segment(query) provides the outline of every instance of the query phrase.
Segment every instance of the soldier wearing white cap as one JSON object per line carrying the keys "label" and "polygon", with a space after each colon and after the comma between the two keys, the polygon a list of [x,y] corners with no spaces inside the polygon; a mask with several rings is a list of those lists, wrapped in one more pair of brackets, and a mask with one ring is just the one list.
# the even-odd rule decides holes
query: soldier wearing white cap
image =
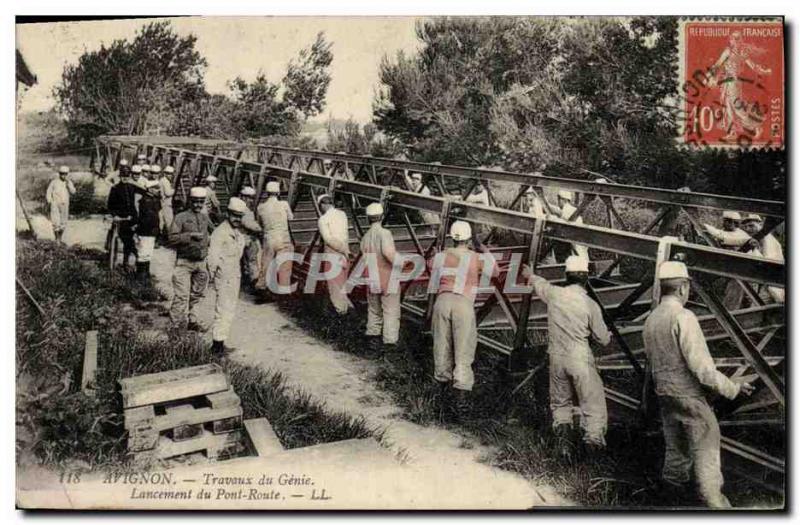
{"label": "soldier wearing white cap", "polygon": [[152,164],[154,165],[150,165],[150,169],[148,177],[148,180],[153,181],[157,181],[161,175],[162,170],[160,166],[156,164]]}
{"label": "soldier wearing white cap", "polygon": [[729,507],[730,503],[721,491],[723,481],[720,465],[720,432],[716,416],[706,400],[706,392],[710,391],[729,399],[735,398],[739,393],[750,394],[753,389],[749,384],[734,382],[717,370],[710,354],[700,325],[694,313],[684,307],[690,295],[690,280],[686,266],[683,262],[667,261],[658,266],[658,276],[661,292],[661,301],[645,321],[643,336],[648,365],[659,401],[666,450],[662,474],[667,486],[677,494],[693,477],[700,496],[709,507]]}
{"label": "soldier wearing white cap", "polygon": [[542,200],[537,193],[533,186],[529,186],[525,191],[524,196],[524,210],[529,214],[535,217],[546,217],[546,212],[544,204]]}
{"label": "soldier wearing white cap", "polygon": [[170,311],[170,317],[175,324],[182,324],[188,318],[188,328],[195,331],[200,328],[193,310],[203,297],[208,281],[206,258],[208,254],[210,222],[208,215],[203,211],[208,191],[203,187],[193,187],[190,191],[190,208],[176,215],[169,229],[169,244],[175,248],[177,254],[173,278],[174,294]]}
{"label": "soldier wearing white cap", "polygon": [[[748,235],[752,236],[751,241],[753,245],[751,251],[748,253],[764,257],[775,261],[784,262],[784,256],[782,247],[779,241],[770,233],[763,236],[760,241],[756,241],[755,236],[763,229],[763,219],[757,214],[749,214],[742,222],[742,228]],[[768,297],[764,298],[781,304],[785,302],[785,291],[784,287],[769,286],[766,288]]]}
{"label": "soldier wearing white cap", "polygon": [[[257,218],[263,231],[262,248],[262,256],[256,288],[264,293],[265,298],[268,290],[278,290],[278,286],[285,288],[290,286],[292,270],[292,260],[290,259],[281,263],[279,267],[273,269],[275,257],[282,253],[290,253],[294,250],[289,229],[289,221],[293,219],[293,213],[288,203],[280,200],[280,183],[276,181],[269,181],[266,186],[267,199],[257,207]],[[270,283],[271,278],[276,283]]]}
{"label": "soldier wearing white cap", "polygon": [[58,176],[50,182],[47,188],[46,195],[46,200],[50,209],[50,220],[53,226],[56,241],[61,241],[69,218],[69,214],[70,196],[76,193],[76,189],[73,183],[69,178],[69,168],[66,166],[61,166],[58,171]]}
{"label": "soldier wearing white cap", "polygon": [[216,187],[217,177],[210,175],[205,180],[205,184],[207,191],[206,212],[209,216],[213,224],[218,224],[222,219],[222,215],[220,203],[216,193]]}
{"label": "soldier wearing white cap", "polygon": [[240,263],[246,243],[246,236],[242,230],[242,220],[248,209],[246,203],[237,197],[232,197],[229,201],[227,211],[227,219],[216,228],[211,236],[207,264],[210,277],[214,284],[217,292],[214,321],[212,326],[213,352],[218,355],[225,352],[225,345],[235,313],[238,302],[241,280],[241,274]]}
{"label": "soldier wearing white cap", "polygon": [[136,267],[137,271],[137,279],[143,284],[148,284],[150,280],[150,262],[154,251],[156,238],[160,231],[160,216],[161,208],[160,187],[158,181],[146,181],[147,191],[143,192],[139,204],[139,212],[135,226],[137,259]]}
{"label": "soldier wearing white cap", "polygon": [[[569,221],[578,209],[572,204],[575,197],[573,191],[561,190],[558,193],[558,208],[561,219]],[[583,258],[589,260],[588,248],[584,245],[575,243],[570,244],[559,242],[554,244],[557,260],[564,260],[569,254],[573,254]],[[576,224],[583,224],[583,218],[579,215],[571,220]],[[565,250],[566,245],[570,247],[569,250]]]}
{"label": "soldier wearing white cap", "polygon": [[172,183],[172,179],[174,176],[174,168],[171,166],[167,166],[161,171],[161,176],[158,181],[160,187],[161,205],[162,229],[167,232],[174,218],[174,214],[172,202],[175,192]]}
{"label": "soldier wearing white cap", "polygon": [[131,170],[131,182],[141,188],[145,190],[145,183],[148,177],[146,175],[149,171],[149,166],[145,164],[138,164],[133,166]]}
{"label": "soldier wearing white cap", "polygon": [[[407,186],[413,191],[424,196],[431,196],[431,191],[428,185],[424,183],[422,174],[418,172],[412,172],[409,174],[404,174]],[[419,213],[423,223],[433,225],[439,225],[441,222],[439,215],[434,212],[426,211],[420,211]]]}
{"label": "soldier wearing white cap", "polygon": [[709,224],[704,225],[709,234],[717,240],[723,248],[739,248],[748,242],[752,238],[746,232],[739,227],[742,217],[737,211],[724,211],[722,215],[723,223],[722,229],[719,229]]}
{"label": "soldier wearing white cap", "polygon": [[[456,418],[461,419],[468,416],[472,405],[471,393],[474,383],[473,363],[477,344],[477,331],[474,302],[482,274],[488,274],[492,277],[498,276],[498,267],[492,255],[473,233],[470,223],[456,220],[449,229],[454,245],[438,254],[429,262],[431,273],[431,282],[437,294],[432,313],[434,376],[441,386],[443,405],[447,406],[449,395],[454,396],[452,409]],[[475,248],[480,254],[467,247],[471,237]],[[452,385],[452,392],[447,388]]]}
{"label": "soldier wearing white cap", "polygon": [[239,199],[246,203],[247,210],[242,219],[242,227],[246,235],[246,244],[242,261],[243,275],[247,287],[255,287],[259,271],[259,258],[260,244],[259,239],[262,234],[262,228],[256,220],[253,208],[254,201],[256,194],[256,190],[250,186],[243,186],[240,190],[239,195]]}
{"label": "soldier wearing white cap", "polygon": [[325,264],[326,269],[332,269],[334,276],[327,281],[327,286],[331,302],[336,312],[341,315],[346,314],[353,305],[347,295],[346,285],[350,263],[349,258],[350,253],[349,246],[349,228],[347,214],[334,206],[332,198],[326,194],[318,196],[317,202],[322,214],[318,220],[318,226],[324,245],[324,251],[333,259]]}
{"label": "soldier wearing white cap", "polygon": [[604,347],[610,343],[610,333],[603,319],[601,308],[588,294],[586,288],[589,273],[587,259],[574,255],[567,258],[565,267],[566,287],[551,285],[545,278],[535,275],[527,265],[523,272],[539,298],[547,304],[548,320],[549,391],[553,430],[560,442],[560,453],[569,456],[574,412],[573,399],[578,401],[583,444],[588,453],[596,453],[604,449],[608,417],[603,383],[596,368],[590,342]]}
{"label": "soldier wearing white cap", "polygon": [[[749,234],[739,227],[742,217],[737,211],[724,211],[722,215],[723,224],[722,230],[708,224],[704,225],[708,233],[719,242],[720,247],[733,250],[737,250],[751,241],[752,239]],[[723,298],[723,304],[729,310],[735,310],[740,308],[744,297],[744,290],[740,284],[734,280],[728,280]]]}
{"label": "soldier wearing white cap", "polygon": [[[400,320],[401,311],[399,290],[389,290],[390,278],[397,254],[391,231],[383,227],[382,220],[384,213],[383,206],[379,203],[372,203],[366,207],[366,214],[371,226],[365,233],[360,243],[362,258],[367,259],[367,268],[377,270],[377,275],[369,274],[370,287],[367,291],[367,298],[368,306],[367,313],[366,336],[375,339],[382,337],[383,345],[392,346],[397,344],[399,336]],[[372,347],[378,346],[373,343]]]}

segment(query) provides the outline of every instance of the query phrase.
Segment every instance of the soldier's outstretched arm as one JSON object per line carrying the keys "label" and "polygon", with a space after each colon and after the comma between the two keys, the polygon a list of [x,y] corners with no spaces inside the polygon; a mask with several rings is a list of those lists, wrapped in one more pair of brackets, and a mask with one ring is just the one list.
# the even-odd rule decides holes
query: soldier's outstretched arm
{"label": "soldier's outstretched arm", "polygon": [[729,399],[735,398],[740,390],[740,385],[732,381],[726,376],[717,370],[708,349],[706,341],[700,325],[695,315],[691,311],[685,310],[678,317],[675,327],[677,339],[688,367],[702,385]]}

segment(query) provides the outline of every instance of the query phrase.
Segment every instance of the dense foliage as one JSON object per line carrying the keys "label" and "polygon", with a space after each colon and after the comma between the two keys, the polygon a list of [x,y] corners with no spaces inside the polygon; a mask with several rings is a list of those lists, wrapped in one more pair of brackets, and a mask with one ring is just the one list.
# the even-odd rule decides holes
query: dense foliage
{"label": "dense foliage", "polygon": [[492,17],[488,18],[437,18],[418,23],[416,33],[423,45],[417,55],[385,58],[379,71],[383,86],[374,103],[374,121],[382,132],[407,144],[411,156],[421,160],[474,165],[500,165],[511,170],[532,171],[546,164],[547,174],[584,177],[587,170],[604,173],[617,181],[673,188],[687,185],[696,191],[732,192],[770,198],[784,198],[786,161],[785,152],[747,152],[689,151],[679,148],[674,140],[681,117],[676,99],[677,18],[667,17],[565,19],[561,18]]}
{"label": "dense foliage", "polygon": [[164,134],[242,139],[274,135],[296,135],[305,119],[323,111],[330,78],[328,70],[333,58],[330,45],[321,32],[310,47],[301,50],[296,60],[290,62],[281,84],[272,83],[261,73],[251,83],[239,77],[229,82],[227,95],[209,94],[206,90],[203,76],[207,62],[196,49],[196,37],[176,35],[169,22],[154,22],[144,26],[131,41],[121,39],[94,51],[86,51],[75,64],[65,65],[61,82],[54,90],[59,113],[65,118],[72,143],[86,144],[99,134]]}

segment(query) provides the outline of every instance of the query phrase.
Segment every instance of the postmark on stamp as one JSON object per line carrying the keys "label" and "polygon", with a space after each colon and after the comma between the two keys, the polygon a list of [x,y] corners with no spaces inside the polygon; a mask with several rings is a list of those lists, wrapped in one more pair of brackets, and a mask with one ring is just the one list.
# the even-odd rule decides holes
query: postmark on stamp
{"label": "postmark on stamp", "polygon": [[738,19],[712,20],[682,20],[678,27],[678,86],[680,101],[681,126],[678,141],[683,145],[694,147],[735,148],[784,148],[785,139],[784,44],[784,26],[782,17],[756,20]]}

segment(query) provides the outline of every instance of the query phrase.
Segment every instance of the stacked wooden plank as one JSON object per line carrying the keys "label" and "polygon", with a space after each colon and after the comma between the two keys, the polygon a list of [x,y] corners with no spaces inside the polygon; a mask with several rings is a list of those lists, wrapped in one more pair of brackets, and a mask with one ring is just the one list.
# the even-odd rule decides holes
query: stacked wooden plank
{"label": "stacked wooden plank", "polygon": [[238,456],[247,451],[248,443],[242,427],[242,409],[239,397],[231,388],[227,377],[218,364],[209,364],[132,377],[120,380],[125,426],[128,436],[128,450],[135,462],[169,458],[200,452],[204,453],[208,459],[213,460]]}

